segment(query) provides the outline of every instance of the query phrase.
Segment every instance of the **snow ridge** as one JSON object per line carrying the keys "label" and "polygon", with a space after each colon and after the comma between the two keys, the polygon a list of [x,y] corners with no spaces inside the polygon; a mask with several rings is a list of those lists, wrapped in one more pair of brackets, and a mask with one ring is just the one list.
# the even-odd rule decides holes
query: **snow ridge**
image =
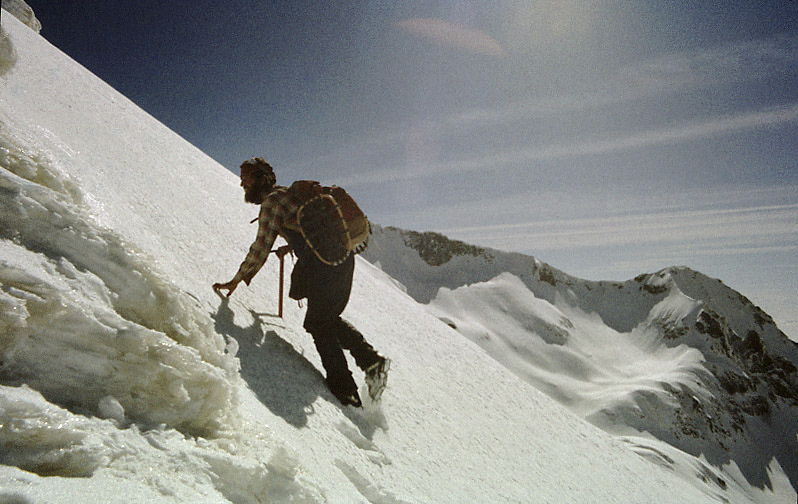
{"label": "snow ridge", "polygon": [[[473,247],[435,234],[436,261],[429,261],[429,241],[419,240],[419,233],[374,226],[371,246],[364,256],[401,282],[418,301],[425,302],[432,313],[485,350],[519,376],[596,425],[614,434],[636,436],[645,433],[693,456],[705,458],[716,473],[733,464],[747,483],[756,488],[771,488],[770,465],[775,459],[796,488],[798,484],[798,346],[779,331],[771,318],[743,296],[716,280],[684,267],[671,267],[624,282],[591,282],[572,277],[532,257]],[[709,478],[722,493],[731,476]]]}

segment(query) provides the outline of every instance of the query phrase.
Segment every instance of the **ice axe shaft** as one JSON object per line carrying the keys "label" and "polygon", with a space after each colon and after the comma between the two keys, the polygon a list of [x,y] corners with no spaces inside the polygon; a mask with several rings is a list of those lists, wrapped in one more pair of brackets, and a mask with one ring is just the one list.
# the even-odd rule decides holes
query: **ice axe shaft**
{"label": "ice axe shaft", "polygon": [[289,246],[284,246],[272,251],[278,256],[280,262],[279,271],[279,281],[278,304],[278,317],[283,319],[284,281],[284,257],[290,250]]}
{"label": "ice axe shaft", "polygon": [[284,256],[280,256],[279,281],[279,293],[278,297],[279,301],[278,312],[278,316],[283,319],[283,295],[284,287],[283,289],[284,281]]}

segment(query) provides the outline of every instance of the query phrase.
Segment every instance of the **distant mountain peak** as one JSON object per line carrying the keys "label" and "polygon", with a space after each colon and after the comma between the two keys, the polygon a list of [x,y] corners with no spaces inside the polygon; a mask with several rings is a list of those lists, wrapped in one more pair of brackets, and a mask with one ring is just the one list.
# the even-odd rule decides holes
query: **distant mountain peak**
{"label": "distant mountain peak", "polygon": [[[672,266],[625,281],[589,281],[573,277],[533,257],[474,246],[436,234],[377,227],[365,257],[404,285],[417,302],[427,303],[434,314],[533,385],[584,414],[585,418],[612,432],[632,428],[649,434],[695,456],[703,455],[718,468],[733,460],[749,481],[764,487],[768,463],[776,458],[794,485],[798,484],[798,346],[780,331],[771,317],[734,289],[687,266]],[[621,385],[606,377],[607,391],[595,391],[595,395],[610,397],[605,403],[579,395],[578,389],[593,390],[592,373],[621,380]],[[562,320],[578,320],[562,330],[566,337],[552,338],[548,330],[554,312],[562,314]],[[607,359],[605,345],[614,346],[621,355]],[[657,367],[653,384],[647,375],[646,366]],[[627,391],[621,400],[612,394],[619,388]],[[563,383],[582,383],[571,389]]]}
{"label": "distant mountain peak", "polygon": [[491,257],[484,248],[468,244],[464,242],[450,239],[442,234],[434,232],[429,232],[403,231],[393,227],[389,227],[385,229],[392,230],[401,231],[406,245],[412,249],[418,252],[419,256],[430,266],[439,266],[448,262],[454,257],[468,255],[476,257],[483,256],[489,261]]}

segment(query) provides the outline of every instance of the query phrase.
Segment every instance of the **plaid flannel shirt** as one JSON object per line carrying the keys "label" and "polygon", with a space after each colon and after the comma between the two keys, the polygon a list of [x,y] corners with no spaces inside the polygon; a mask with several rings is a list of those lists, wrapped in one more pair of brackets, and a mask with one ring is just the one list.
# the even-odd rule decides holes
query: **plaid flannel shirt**
{"label": "plaid flannel shirt", "polygon": [[256,238],[252,244],[234,279],[238,281],[243,280],[247,285],[265,263],[277,236],[282,233],[283,226],[287,223],[295,222],[297,213],[303,201],[285,186],[275,186],[261,205],[258,221],[258,230]]}

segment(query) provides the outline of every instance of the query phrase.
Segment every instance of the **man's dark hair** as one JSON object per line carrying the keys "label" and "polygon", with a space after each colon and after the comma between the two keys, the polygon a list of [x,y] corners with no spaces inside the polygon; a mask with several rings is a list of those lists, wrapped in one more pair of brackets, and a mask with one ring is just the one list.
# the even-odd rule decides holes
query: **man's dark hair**
{"label": "man's dark hair", "polygon": [[264,178],[264,184],[268,186],[274,186],[276,179],[272,166],[262,158],[258,157],[247,160],[241,164],[242,173],[245,170],[251,170],[260,178]]}
{"label": "man's dark hair", "polygon": [[271,166],[266,161],[261,158],[253,158],[242,163],[241,168],[241,173],[243,177],[247,172],[256,177],[256,181],[246,188],[245,195],[245,202],[256,204],[261,204],[265,195],[269,193],[273,188],[276,182],[276,177]]}

